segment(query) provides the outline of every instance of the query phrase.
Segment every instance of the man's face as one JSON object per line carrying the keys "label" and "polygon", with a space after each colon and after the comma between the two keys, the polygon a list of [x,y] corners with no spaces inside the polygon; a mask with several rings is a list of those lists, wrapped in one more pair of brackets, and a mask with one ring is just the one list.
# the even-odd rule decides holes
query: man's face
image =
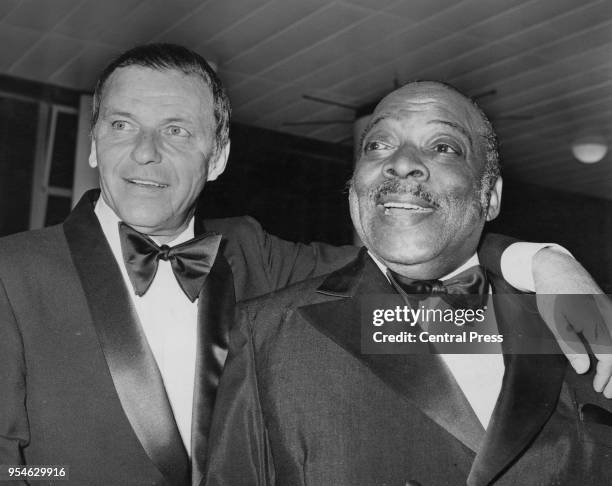
{"label": "man's face", "polygon": [[481,190],[481,181],[486,159],[483,122],[471,103],[456,93],[435,84],[421,83],[407,86],[390,94],[376,108],[360,149],[349,195],[351,214],[357,233],[369,250],[396,272],[410,267],[415,278],[437,278],[452,270],[469,258],[476,248],[485,219],[492,219],[498,215],[501,192],[501,178],[490,194],[490,200]]}
{"label": "man's face", "polygon": [[215,150],[215,124],[212,93],[199,77],[172,70],[156,70],[139,66],[128,66],[115,70],[106,82],[101,101],[99,118],[93,130],[90,165],[99,167],[102,197],[121,219],[143,233],[154,235],[173,235],[185,225],[198,196],[207,180],[213,180],[224,171],[229,145]]}

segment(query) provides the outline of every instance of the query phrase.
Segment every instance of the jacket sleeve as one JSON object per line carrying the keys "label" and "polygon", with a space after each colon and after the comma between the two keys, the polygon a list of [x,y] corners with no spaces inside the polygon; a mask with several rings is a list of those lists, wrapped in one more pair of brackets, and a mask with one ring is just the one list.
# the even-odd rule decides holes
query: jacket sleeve
{"label": "jacket sleeve", "polygon": [[478,249],[478,254],[480,263],[493,273],[502,278],[503,278],[501,267],[501,258],[504,251],[511,245],[518,242],[519,240],[508,236],[492,233],[484,233]]}
{"label": "jacket sleeve", "polygon": [[202,486],[261,486],[274,484],[274,469],[263,415],[259,398],[255,362],[255,356],[250,323],[246,311],[239,310],[238,324],[231,333],[230,349],[218,390],[210,435],[206,475]]}
{"label": "jacket sleeve", "polygon": [[[4,286],[0,280],[0,464],[7,465],[19,465],[24,463],[22,449],[29,443],[29,431],[26,410],[26,371],[23,342]],[[11,481],[11,484],[25,484],[17,482]]]}
{"label": "jacket sleeve", "polygon": [[254,218],[246,217],[250,227],[251,237],[255,237],[256,245],[271,286],[270,290],[277,290],[306,279],[326,274],[343,267],[355,258],[359,251],[359,247],[347,245],[338,246],[317,242],[306,244],[287,241],[266,232]]}
{"label": "jacket sleeve", "polygon": [[[358,248],[354,246],[335,246],[323,243],[311,243],[307,245],[299,243],[288,242],[265,232],[260,226],[262,247],[267,258],[268,268],[276,289],[313,277],[325,274],[345,266],[357,256]],[[491,271],[502,277],[501,258],[503,253],[510,245],[519,241],[515,238],[493,233],[485,233],[478,250],[481,263]]]}
{"label": "jacket sleeve", "polygon": [[[287,241],[266,232],[254,218],[243,217],[240,225],[233,225],[234,236],[240,243],[242,253],[246,253],[249,264],[263,269],[267,277],[268,285],[267,292],[279,289],[306,279],[329,273],[344,266],[356,258],[359,248],[355,246],[337,246],[317,242],[306,244]],[[511,237],[492,233],[487,233],[483,235],[478,251],[481,263],[494,273],[501,277],[501,257],[505,249],[512,244],[520,241]],[[252,297],[266,292],[250,292],[248,297]]]}

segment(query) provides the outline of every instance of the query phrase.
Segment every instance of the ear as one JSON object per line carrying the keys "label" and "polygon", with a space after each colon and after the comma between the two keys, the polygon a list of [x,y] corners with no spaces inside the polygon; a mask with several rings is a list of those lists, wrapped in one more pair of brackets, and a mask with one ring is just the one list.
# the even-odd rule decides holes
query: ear
{"label": "ear", "polygon": [[502,177],[500,175],[497,179],[493,187],[490,192],[489,199],[489,204],[487,209],[487,213],[486,220],[490,221],[496,218],[499,214],[501,206],[501,199],[503,183]]}
{"label": "ear", "polygon": [[97,167],[98,163],[97,161],[96,144],[93,135],[91,135],[91,145],[89,157],[89,165],[92,169],[93,168]]}
{"label": "ear", "polygon": [[208,170],[207,181],[213,181],[217,179],[224,171],[227,163],[230,150],[230,141],[228,140],[224,147],[218,150],[216,154],[209,160],[209,165]]}

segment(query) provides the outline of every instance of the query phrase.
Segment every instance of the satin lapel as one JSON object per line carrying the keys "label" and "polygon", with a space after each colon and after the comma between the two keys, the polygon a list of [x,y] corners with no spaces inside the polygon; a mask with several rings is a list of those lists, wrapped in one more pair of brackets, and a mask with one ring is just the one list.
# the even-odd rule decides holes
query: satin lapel
{"label": "satin lapel", "polygon": [[189,462],[168,400],[160,373],[123,282],[122,276],[93,211],[93,206],[97,193],[89,191],[81,200],[64,224],[64,230],[76,269],[79,276],[101,346],[122,407],[135,433],[147,454],[169,483],[175,485],[189,485]]}
{"label": "satin lapel", "polygon": [[495,314],[499,329],[504,335],[504,350],[505,372],[499,398],[490,421],[481,450],[474,462],[467,482],[469,486],[484,485],[488,484],[500,475],[529,445],[545,424],[555,410],[567,365],[565,357],[560,354],[510,354],[520,345],[521,337],[528,335],[540,343],[543,352],[550,353],[550,349],[546,349],[554,339],[540,318],[534,300],[532,306],[527,300],[527,296],[518,299],[506,284],[490,276],[495,290],[509,293],[493,295]]}
{"label": "satin lapel", "polygon": [[[299,311],[314,327],[346,350],[371,370],[372,373],[414,406],[472,450],[477,451],[484,434],[484,430],[448,369],[438,355],[425,353],[407,355],[367,355],[361,353],[361,344],[360,315],[363,297],[374,294],[395,293],[385,277],[368,256],[362,253],[357,262],[331,275],[318,290],[326,294],[343,297],[339,300],[301,307]],[[403,299],[398,295],[397,305],[404,305]]]}
{"label": "satin lapel", "polygon": [[203,477],[209,431],[219,378],[226,358],[229,341],[229,331],[234,321],[235,295],[233,276],[230,266],[223,254],[224,239],[198,299],[198,314],[197,351],[191,440],[192,450],[192,485],[198,485]]}

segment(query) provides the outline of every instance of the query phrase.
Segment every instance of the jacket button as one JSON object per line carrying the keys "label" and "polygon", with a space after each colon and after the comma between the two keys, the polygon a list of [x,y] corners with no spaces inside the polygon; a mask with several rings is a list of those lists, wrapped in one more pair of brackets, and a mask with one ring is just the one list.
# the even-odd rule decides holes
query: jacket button
{"label": "jacket button", "polygon": [[420,482],[415,480],[408,480],[405,484],[405,486],[422,486]]}

